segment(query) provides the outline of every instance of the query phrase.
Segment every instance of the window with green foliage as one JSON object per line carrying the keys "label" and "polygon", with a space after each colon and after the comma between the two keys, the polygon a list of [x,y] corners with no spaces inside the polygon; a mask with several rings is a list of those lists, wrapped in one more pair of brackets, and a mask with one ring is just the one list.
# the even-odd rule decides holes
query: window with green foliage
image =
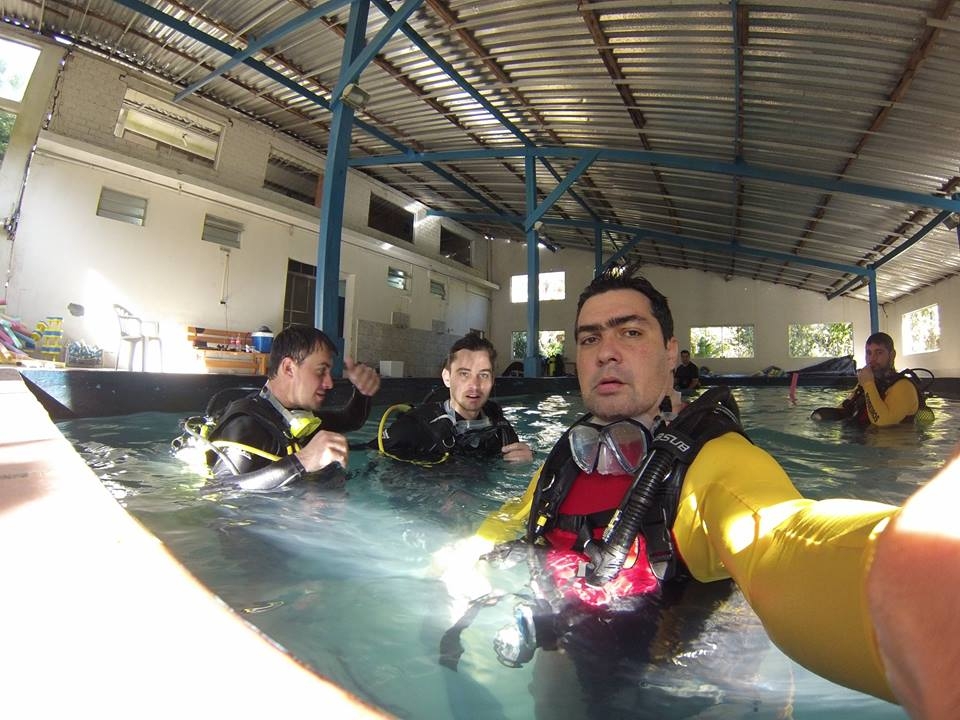
{"label": "window with green foliage", "polygon": [[938,304],[934,304],[902,315],[902,324],[903,354],[912,354],[938,351],[941,345],[940,336],[939,308]]}
{"label": "window with green foliage", "polygon": [[698,358],[755,358],[754,341],[754,326],[749,325],[744,326],[712,326],[691,328],[690,343],[693,355]]}
{"label": "window with green foliage", "polygon": [[11,133],[17,116],[13,113],[0,110],[0,163],[5,156],[7,148],[9,144]]}
{"label": "window with green foliage", "polygon": [[[565,331],[539,331],[539,355],[542,357],[551,357],[555,355],[562,355],[564,346],[565,336]],[[527,331],[514,331],[512,334],[512,340],[511,345],[514,358],[522,358],[526,357],[527,347]]]}
{"label": "window with green foliage", "polygon": [[788,337],[789,357],[794,358],[823,358],[844,356],[853,354],[853,328],[852,323],[816,323],[814,324],[792,324],[788,326]]}

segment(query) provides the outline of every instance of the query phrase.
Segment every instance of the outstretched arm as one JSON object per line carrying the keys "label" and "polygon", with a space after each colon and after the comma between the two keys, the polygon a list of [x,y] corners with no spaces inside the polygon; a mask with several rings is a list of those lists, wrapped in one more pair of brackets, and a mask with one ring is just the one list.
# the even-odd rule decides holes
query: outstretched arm
{"label": "outstretched arm", "polygon": [[956,668],[960,666],[960,616],[955,608],[960,591],[960,534],[956,512],[960,504],[960,459],[959,455],[928,484],[912,496],[878,539],[867,587],[869,606],[880,651],[892,689],[911,717],[932,720],[955,718],[960,704],[960,685],[956,681]]}

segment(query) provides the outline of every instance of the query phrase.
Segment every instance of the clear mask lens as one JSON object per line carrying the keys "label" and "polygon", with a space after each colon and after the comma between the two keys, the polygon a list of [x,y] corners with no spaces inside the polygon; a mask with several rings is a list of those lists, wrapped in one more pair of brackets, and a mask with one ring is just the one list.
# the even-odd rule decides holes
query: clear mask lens
{"label": "clear mask lens", "polygon": [[575,426],[569,434],[570,447],[574,460],[580,469],[587,473],[595,472],[606,475],[621,474],[634,474],[641,466],[647,454],[648,448],[648,433],[644,427],[634,420],[627,419],[605,426],[599,426],[587,423]]}

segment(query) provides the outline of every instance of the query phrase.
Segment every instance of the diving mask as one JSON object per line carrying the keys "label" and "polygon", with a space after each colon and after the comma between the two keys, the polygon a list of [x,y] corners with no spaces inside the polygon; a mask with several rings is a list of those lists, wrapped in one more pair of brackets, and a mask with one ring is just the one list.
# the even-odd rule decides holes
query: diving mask
{"label": "diving mask", "polygon": [[569,443],[574,462],[586,473],[596,472],[603,475],[634,474],[639,470],[647,455],[651,440],[650,431],[638,421],[629,418],[606,425],[602,425],[586,422],[574,426],[569,433]]}

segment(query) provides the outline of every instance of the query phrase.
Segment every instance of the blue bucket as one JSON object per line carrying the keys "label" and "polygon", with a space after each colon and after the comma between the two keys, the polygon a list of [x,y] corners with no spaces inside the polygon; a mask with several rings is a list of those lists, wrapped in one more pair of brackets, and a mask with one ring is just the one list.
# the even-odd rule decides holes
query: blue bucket
{"label": "blue bucket", "polygon": [[254,332],[252,335],[252,343],[257,352],[264,353],[269,353],[272,347],[273,333],[263,332]]}

